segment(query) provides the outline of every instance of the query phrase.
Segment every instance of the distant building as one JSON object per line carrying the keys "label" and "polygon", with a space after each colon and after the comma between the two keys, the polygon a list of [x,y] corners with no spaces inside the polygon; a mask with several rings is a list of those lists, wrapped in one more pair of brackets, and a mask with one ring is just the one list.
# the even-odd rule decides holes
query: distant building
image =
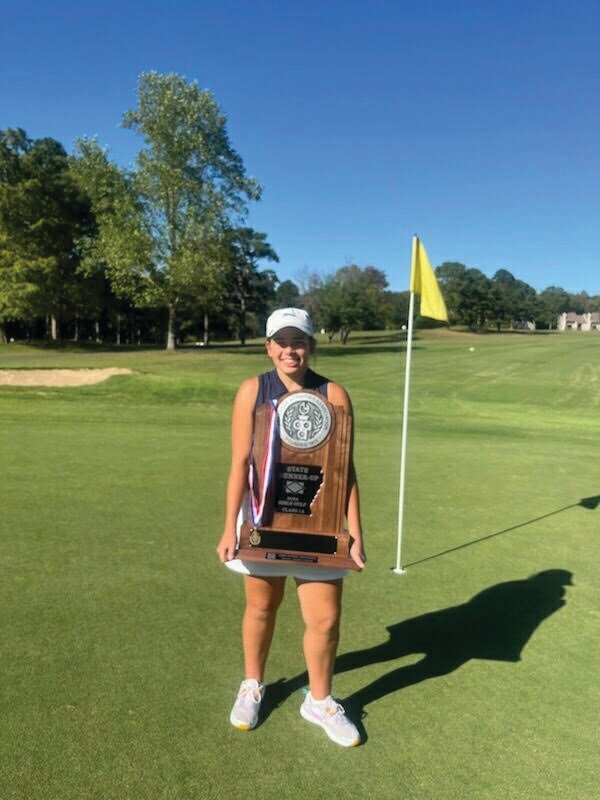
{"label": "distant building", "polygon": [[600,312],[589,312],[581,314],[574,312],[565,312],[558,316],[557,325],[558,331],[571,330],[579,330],[583,331],[600,330]]}

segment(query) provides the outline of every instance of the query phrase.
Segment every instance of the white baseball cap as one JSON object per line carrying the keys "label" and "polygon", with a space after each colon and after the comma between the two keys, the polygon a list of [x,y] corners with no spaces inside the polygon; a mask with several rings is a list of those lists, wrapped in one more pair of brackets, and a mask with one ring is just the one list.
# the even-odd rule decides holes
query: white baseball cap
{"label": "white baseball cap", "polygon": [[271,338],[280,330],[287,327],[293,327],[305,333],[311,338],[313,335],[313,324],[306,310],[290,307],[288,308],[278,309],[271,314],[268,319],[266,325],[266,337]]}

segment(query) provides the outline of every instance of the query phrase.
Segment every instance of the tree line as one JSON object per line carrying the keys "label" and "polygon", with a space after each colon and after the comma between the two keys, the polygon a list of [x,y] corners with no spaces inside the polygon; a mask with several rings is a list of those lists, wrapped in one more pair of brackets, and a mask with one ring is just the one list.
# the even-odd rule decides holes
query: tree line
{"label": "tree line", "polygon": [[[498,270],[491,279],[478,269],[456,262],[445,262],[434,269],[447,306],[450,326],[465,327],[473,331],[518,329],[534,322],[536,329],[556,329],[559,315],[566,311],[579,313],[600,311],[600,296],[592,296],[584,292],[570,293],[560,287],[551,286],[539,292],[506,269]],[[297,285],[288,280],[278,287],[276,297],[286,304],[298,304],[310,311],[331,340],[336,335],[343,344],[351,330],[399,329],[408,324],[409,292],[389,292],[386,274],[373,266],[347,265],[328,276],[311,273],[305,274]],[[445,324],[419,316],[419,300],[416,296],[416,327],[436,327]]]}
{"label": "tree line", "polygon": [[167,349],[175,348],[176,339],[202,327],[205,340],[212,324],[246,341],[248,314],[265,312],[278,280],[273,270],[259,269],[260,261],[279,261],[266,235],[244,225],[249,203],[260,199],[261,186],[246,174],[242,159],[229,142],[226,120],[211,93],[177,75],[141,74],[136,108],[125,113],[121,124],[139,134],[144,141],[132,170],[119,167],[95,140],[78,139],[73,154],[68,156],[62,144],[52,138],[30,139],[22,128],[0,131],[0,335],[5,339],[7,325],[28,338],[106,339],[110,335],[117,342],[166,341]]}
{"label": "tree line", "polygon": [[450,324],[460,324],[474,330],[513,328],[534,322],[537,329],[556,329],[558,316],[564,312],[571,311],[578,313],[600,311],[600,296],[591,296],[584,291],[571,294],[561,287],[550,286],[539,292],[525,282],[516,278],[509,270],[499,269],[491,279],[475,268],[469,268],[458,262],[443,262],[435,271],[447,305]]}
{"label": "tree line", "polygon": [[[310,311],[319,329],[345,343],[352,330],[397,329],[407,324],[408,292],[389,291],[386,274],[373,266],[346,265],[329,275],[306,271],[297,281],[280,281],[271,266],[280,260],[265,234],[245,225],[250,203],[260,200],[261,186],[247,174],[242,159],[229,142],[226,119],[211,93],[175,74],[149,73],[139,76],[137,107],[125,113],[121,124],[139,135],[143,141],[133,168],[120,168],[94,139],[78,139],[71,154],[55,138],[30,139],[22,128],[0,130],[0,342],[7,338],[113,342],[117,344],[163,343],[172,351],[179,340],[209,342],[209,337],[245,340],[262,333],[266,316],[277,306],[298,305]],[[488,279],[480,270],[447,261],[436,269],[452,323],[476,330],[507,327],[526,320],[551,329],[561,311],[600,311],[600,298],[550,287],[539,293],[504,269]]]}

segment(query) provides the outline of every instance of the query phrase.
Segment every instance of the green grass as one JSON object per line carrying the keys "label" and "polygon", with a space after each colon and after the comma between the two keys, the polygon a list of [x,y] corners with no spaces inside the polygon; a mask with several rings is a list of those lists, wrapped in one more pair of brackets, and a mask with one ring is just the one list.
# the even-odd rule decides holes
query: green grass
{"label": "green grass", "polygon": [[[269,366],[259,346],[166,354],[157,350],[109,351],[0,346],[0,368],[127,366],[136,374],[77,389],[0,387],[1,719],[0,797],[4,800],[136,800],[323,797],[329,795],[416,800],[561,798],[590,800],[597,795],[598,723],[600,508],[584,507],[579,500],[600,495],[600,337],[590,335],[486,336],[428,331],[415,342],[403,559],[406,575],[394,575],[404,351],[393,335],[357,336],[346,348],[322,346],[316,368],[349,388],[357,416],[356,454],[369,556],[367,570],[346,580],[340,668],[334,691],[363,716],[366,744],[347,752],[299,717],[302,684],[301,627],[292,584],[281,611],[267,676],[281,702],[258,729],[246,735],[231,728],[227,718],[242,670],[239,627],[243,601],[241,581],[218,564],[213,550],[221,530],[231,402],[240,379]],[[534,592],[528,577],[551,568],[573,573],[562,608],[556,585]],[[397,626],[387,646],[389,626]]]}

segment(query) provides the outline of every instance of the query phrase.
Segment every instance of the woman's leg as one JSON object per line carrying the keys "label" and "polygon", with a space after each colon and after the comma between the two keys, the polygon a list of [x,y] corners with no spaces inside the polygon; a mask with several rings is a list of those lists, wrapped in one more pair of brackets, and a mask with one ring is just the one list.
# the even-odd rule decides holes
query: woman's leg
{"label": "woman's leg", "polygon": [[272,640],[277,611],[283,597],[285,584],[285,577],[266,577],[245,576],[246,607],[243,619],[242,632],[246,679],[255,678],[259,683],[263,681],[265,665]]}
{"label": "woman's leg", "polygon": [[303,619],[305,624],[304,643],[304,654],[309,677],[310,693],[315,700],[321,700],[331,694],[332,675],[339,638],[339,629],[341,613],[342,580],[330,581],[304,581],[297,578],[298,595]]}

